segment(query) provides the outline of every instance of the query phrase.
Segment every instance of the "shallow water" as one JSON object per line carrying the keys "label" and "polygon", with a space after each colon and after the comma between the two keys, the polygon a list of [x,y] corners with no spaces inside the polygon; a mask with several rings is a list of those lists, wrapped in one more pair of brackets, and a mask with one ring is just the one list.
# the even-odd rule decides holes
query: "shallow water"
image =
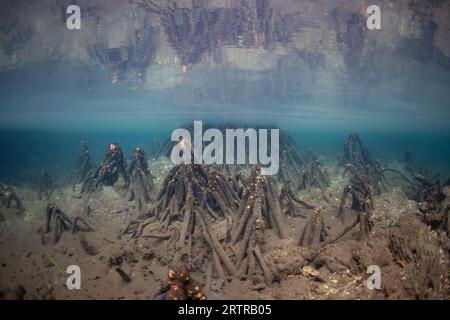
{"label": "shallow water", "polygon": [[[324,208],[325,217],[335,236],[344,226],[334,218],[347,177],[342,175],[344,144],[350,134],[356,132],[375,160],[383,167],[403,168],[406,151],[411,153],[410,166],[428,179],[446,181],[450,175],[450,41],[448,34],[450,1],[382,1],[382,30],[368,30],[366,26],[366,5],[364,1],[311,1],[259,0],[225,1],[158,1],[168,6],[156,10],[127,1],[79,1],[83,13],[81,30],[67,30],[65,23],[66,15],[60,1],[2,1],[0,12],[0,185],[12,185],[26,205],[25,215],[16,215],[0,206],[2,246],[5,251],[14,250],[16,230],[22,252],[41,253],[56,247],[62,252],[71,251],[75,235],[66,235],[58,247],[36,246],[37,236],[33,233],[44,219],[46,202],[38,198],[41,175],[46,170],[65,193],[54,197],[72,215],[79,214],[88,201],[96,214],[87,217],[99,229],[90,239],[105,257],[109,257],[113,248],[103,240],[116,232],[137,212],[134,202],[128,200],[121,185],[98,190],[94,199],[80,200],[79,191],[69,183],[81,140],[86,141],[96,168],[103,160],[107,145],[115,141],[121,146],[127,160],[131,160],[136,147],[144,148],[159,185],[168,171],[170,160],[155,159],[161,145],[169,139],[173,130],[202,120],[205,125],[231,127],[280,128],[293,138],[302,156],[312,151],[330,173],[332,183],[326,188],[331,202],[314,189],[297,190],[300,196]],[[388,188],[376,196],[377,227],[381,228],[381,237],[389,237],[383,228],[402,215],[420,216],[416,203],[403,193],[405,186],[392,179]],[[122,290],[119,297],[151,298],[150,293],[125,287],[110,274],[103,278],[104,261],[95,261],[93,276],[102,277],[100,288],[87,289],[88,297],[119,298],[107,291],[109,282],[116,281],[111,291]],[[22,259],[12,263],[2,279],[22,274]],[[68,264],[74,256],[82,264],[91,264],[79,246],[75,255],[58,257]],[[298,234],[306,222],[298,217],[289,217],[290,228]],[[280,243],[269,230],[269,245],[263,247],[264,255]],[[60,290],[56,298],[87,297]],[[29,290],[43,285],[34,280],[23,282]],[[140,286],[146,276],[138,273],[132,285]],[[413,236],[423,226],[419,222],[412,230],[402,227]],[[255,298],[254,292],[246,287],[243,298]],[[42,279],[53,281],[51,272],[44,269]],[[163,256],[167,251],[154,243],[158,255]],[[160,283],[158,278],[150,287],[150,292],[156,291]],[[433,251],[438,252],[442,242],[435,240]],[[36,253],[31,259],[35,263],[42,263]],[[280,286],[287,289],[291,285],[287,280]],[[397,261],[393,252],[392,265],[396,268]],[[348,249],[345,243],[337,252]],[[1,295],[5,286],[0,282]],[[304,292],[297,297],[306,298]]]}
{"label": "shallow water", "polygon": [[[158,128],[158,119],[152,117],[151,122],[146,123],[145,127],[137,127],[131,124],[127,127],[122,123],[123,128],[111,127],[102,128],[100,123],[99,128],[53,129],[36,128],[32,129],[2,129],[0,137],[0,143],[5,151],[0,161],[0,176],[2,180],[22,184],[30,180],[34,181],[43,169],[49,171],[62,183],[66,182],[79,151],[79,142],[84,139],[89,145],[95,164],[101,161],[108,143],[119,142],[128,158],[132,156],[134,148],[138,146],[145,149],[151,155],[158,152],[156,141],[161,143],[170,138],[171,132],[186,123],[192,124],[194,122],[172,121],[161,117],[161,122],[168,123],[162,128]],[[301,152],[312,151],[320,155],[327,161],[333,161],[343,153],[343,144],[351,132],[358,132],[363,141],[375,158],[385,165],[394,162],[402,162],[406,150],[411,150],[414,164],[429,171],[430,175],[439,175],[444,178],[450,175],[450,133],[444,130],[421,128],[423,129],[389,127],[383,130],[371,123],[364,127],[364,120],[360,123],[349,122],[347,126],[341,122],[336,125],[324,125],[320,120],[310,121],[287,121],[283,119],[276,126],[288,132],[297,144]],[[304,122],[305,126],[298,124]],[[156,125],[150,125],[154,121]]]}

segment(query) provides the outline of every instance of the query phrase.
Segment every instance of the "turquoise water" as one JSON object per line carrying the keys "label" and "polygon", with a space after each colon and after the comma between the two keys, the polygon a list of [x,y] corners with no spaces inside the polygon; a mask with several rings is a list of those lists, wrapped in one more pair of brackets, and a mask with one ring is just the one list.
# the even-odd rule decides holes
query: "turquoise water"
{"label": "turquoise water", "polygon": [[[0,144],[3,150],[0,162],[0,180],[21,184],[34,183],[39,177],[41,170],[46,170],[52,173],[60,183],[68,182],[68,177],[78,154],[80,140],[87,142],[96,164],[102,159],[107,144],[118,141],[127,156],[131,157],[136,146],[144,148],[151,155],[158,151],[156,141],[161,143],[170,138],[172,130],[188,123],[188,119],[161,117],[150,117],[144,126],[129,121],[114,119],[122,124],[115,126],[99,122],[97,127],[80,128],[75,124],[61,123],[68,128],[5,128],[0,131]],[[329,162],[335,161],[343,153],[343,145],[349,133],[356,131],[375,158],[383,164],[403,161],[404,152],[408,149],[412,152],[414,164],[419,167],[424,168],[432,174],[438,174],[446,178],[450,173],[450,133],[442,128],[423,128],[406,127],[405,123],[396,125],[387,126],[385,121],[377,126],[367,119],[359,119],[356,124],[352,121],[327,121],[319,119],[310,120],[298,119],[294,120],[278,119],[274,124],[290,134],[298,145],[301,152],[313,151]],[[265,118],[263,123],[269,122]]]}

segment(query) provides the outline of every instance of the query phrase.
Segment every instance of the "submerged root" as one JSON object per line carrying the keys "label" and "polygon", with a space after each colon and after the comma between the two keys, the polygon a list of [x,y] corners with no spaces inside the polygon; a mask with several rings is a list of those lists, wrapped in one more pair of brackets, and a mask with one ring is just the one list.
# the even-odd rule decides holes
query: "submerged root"
{"label": "submerged root", "polygon": [[369,151],[363,144],[358,134],[352,133],[348,138],[344,146],[344,155],[342,161],[342,165],[345,166],[345,171],[349,170],[349,167],[354,174],[358,174],[366,177],[372,187],[377,193],[381,193],[382,190],[387,190],[388,184],[386,177],[384,176],[384,172],[379,163],[373,160]]}
{"label": "submerged root", "polygon": [[325,241],[326,237],[329,236],[321,211],[322,209],[319,207],[314,209],[313,213],[308,220],[303,229],[300,235],[298,244],[301,246],[315,247],[319,246],[320,243]]}
{"label": "submerged root", "polygon": [[22,213],[25,209],[19,196],[16,194],[11,186],[5,186],[1,184],[0,185],[0,207],[6,206],[6,208],[10,208],[14,205],[15,207],[18,211],[18,213]]}
{"label": "submerged root", "polygon": [[351,208],[357,212],[358,216],[354,223],[349,226],[331,241],[326,244],[335,242],[347,233],[355,226],[359,223],[360,225],[360,240],[365,240],[372,229],[373,223],[371,216],[371,214],[373,207],[373,201],[372,188],[367,177],[357,172],[357,169],[352,165],[347,165],[346,170],[352,171],[354,175],[345,186],[341,199],[338,214],[339,217],[343,218],[343,212],[346,200],[350,195],[352,198],[352,203]]}
{"label": "submerged root", "polygon": [[369,214],[362,212],[358,212],[356,220],[351,224],[344,228],[344,230],[342,231],[336,236],[331,240],[324,243],[323,245],[328,245],[333,243],[337,241],[343,237],[349,232],[358,224],[360,225],[359,234],[359,239],[360,241],[367,240],[369,236],[369,234],[373,227],[373,223],[371,219]]}
{"label": "submerged root", "polygon": [[[41,237],[41,243],[44,244],[46,243],[45,238],[45,234],[50,233],[53,229],[53,243],[57,244],[63,232],[69,229],[70,226],[72,226],[72,233],[75,233],[77,231],[84,231],[86,232],[94,230],[80,217],[76,217],[74,221],[72,221],[55,203],[51,202],[47,205],[46,214],[46,221],[45,225],[40,227],[38,231]],[[84,225],[82,226],[78,225],[80,221]]]}
{"label": "submerged root", "polygon": [[[155,208],[166,208],[162,204],[177,205],[176,199],[181,198],[179,215],[171,215],[167,209],[158,215],[157,210],[153,216],[145,215],[142,219],[131,222],[122,232],[137,240],[147,238],[163,241],[164,256],[170,264],[183,262],[190,268],[196,269],[204,267],[204,258],[209,257],[214,266],[210,275],[225,279],[242,278],[251,279],[259,273],[270,286],[274,277],[260,250],[264,242],[264,231],[266,227],[274,228],[280,238],[286,238],[289,234],[287,225],[281,210],[276,192],[271,180],[260,175],[260,168],[254,167],[250,176],[246,181],[246,186],[241,200],[232,186],[232,181],[215,170],[207,171],[202,167],[184,166],[174,168],[161,188],[159,204]],[[229,205],[234,206],[232,211]]]}
{"label": "submerged root", "polygon": [[107,185],[114,185],[118,180],[120,174],[122,175],[127,186],[129,185],[129,176],[126,170],[126,163],[124,155],[120,146],[116,143],[109,144],[104,158],[100,165],[86,177],[83,183],[81,191],[81,195],[88,196],[102,186]]}
{"label": "submerged root", "polygon": [[128,169],[128,175],[130,178],[130,182],[128,192],[128,197],[130,201],[134,200],[137,204],[138,211],[140,214],[144,213],[147,205],[151,202],[153,197],[154,187],[153,177],[149,169],[144,150],[140,148],[135,148],[135,156]]}
{"label": "submerged root", "polygon": [[248,221],[255,203],[259,202],[261,207],[260,214],[269,228],[275,228],[278,234],[281,239],[287,238],[289,234],[286,220],[281,211],[281,206],[278,199],[274,185],[274,181],[267,177],[261,176],[259,167],[254,167],[251,174],[249,186],[244,193],[242,201],[234,220],[232,232],[232,242],[235,243],[242,235],[244,228]]}
{"label": "submerged root", "polygon": [[74,165],[70,180],[71,181],[73,190],[75,190],[76,185],[83,182],[87,177],[89,173],[93,167],[91,160],[91,155],[85,141],[80,141],[80,152],[78,157]]}
{"label": "submerged root", "polygon": [[281,131],[280,138],[280,165],[279,172],[277,176],[278,181],[283,184],[292,181],[295,190],[307,189],[308,185],[311,180],[307,162],[298,150],[296,145],[288,135],[282,132]]}
{"label": "submerged root", "polygon": [[192,211],[192,207],[193,201],[204,209],[206,213],[215,219],[231,215],[231,212],[236,209],[240,200],[238,195],[225,177],[219,170],[209,170],[206,166],[200,165],[182,164],[173,168],[164,181],[161,189],[156,199],[156,203],[152,210],[152,214],[156,216],[160,221],[169,224],[171,220],[183,218],[187,211]]}
{"label": "submerged root", "polygon": [[352,196],[352,203],[351,208],[359,212],[364,211],[368,211],[372,210],[373,206],[373,198],[372,187],[368,178],[365,176],[357,172],[357,169],[352,165],[346,165],[345,171],[350,170],[353,174],[353,176],[345,186],[342,194],[339,208],[338,212],[338,216],[341,216],[344,208],[347,197],[350,195]]}
{"label": "submerged root", "polygon": [[[94,231],[85,220],[84,220],[80,217],[76,217],[74,221],[73,220],[72,233],[74,233],[78,231],[82,231],[89,232]],[[81,222],[83,225],[84,226],[79,226],[79,223],[77,222]]]}
{"label": "submerged root", "polygon": [[281,189],[280,198],[281,207],[283,208],[283,214],[293,217],[300,216],[298,217],[306,218],[306,215],[301,212],[301,207],[309,210],[314,209],[314,206],[298,198],[294,193],[288,183],[285,183]]}
{"label": "submerged root", "polygon": [[47,201],[51,199],[52,198],[55,191],[58,191],[59,195],[63,197],[63,193],[59,185],[54,182],[50,175],[47,171],[43,171],[40,180],[38,195],[39,200],[43,200]]}

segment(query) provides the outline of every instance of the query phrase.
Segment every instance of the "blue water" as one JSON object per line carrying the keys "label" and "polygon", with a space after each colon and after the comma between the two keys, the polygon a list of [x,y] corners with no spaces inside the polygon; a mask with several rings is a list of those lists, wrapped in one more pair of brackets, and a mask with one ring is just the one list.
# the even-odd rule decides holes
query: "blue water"
{"label": "blue water", "polygon": [[[96,163],[100,161],[108,143],[117,142],[121,145],[126,155],[132,155],[132,150],[137,146],[144,148],[150,156],[156,152],[155,140],[162,142],[170,138],[171,131],[195,120],[217,123],[275,126],[287,131],[294,139],[302,152],[312,150],[331,162],[342,154],[344,142],[350,133],[357,132],[376,159],[380,160],[382,164],[402,160],[405,150],[410,149],[416,165],[424,168],[432,174],[450,176],[450,136],[449,107],[441,97],[447,93],[437,92],[438,104],[432,95],[423,96],[421,100],[410,100],[380,93],[377,97],[363,98],[359,92],[346,94],[354,98],[352,103],[345,103],[341,100],[321,100],[315,103],[292,99],[287,101],[272,95],[251,99],[246,86],[232,94],[222,89],[222,97],[228,95],[226,101],[203,99],[194,91],[187,95],[184,87],[180,86],[168,92],[158,92],[132,88],[129,84],[113,85],[107,81],[108,71],[100,68],[88,73],[80,71],[70,64],[65,66],[60,60],[47,63],[0,72],[0,143],[2,154],[0,161],[0,180],[17,184],[35,183],[42,170],[47,170],[61,184],[66,183],[78,153],[80,139],[87,142]],[[327,91],[326,87],[319,90]]]}
{"label": "blue water", "polygon": [[[133,149],[137,146],[144,148],[151,157],[156,151],[155,139],[161,143],[170,138],[171,130],[190,122],[185,118],[181,119],[160,116],[160,118],[151,117],[144,126],[129,121],[121,122],[121,125],[114,126],[99,122],[97,127],[79,128],[74,122],[71,126],[66,120],[66,128],[5,128],[0,131],[0,143],[2,150],[0,161],[0,180],[16,184],[35,184],[42,170],[48,170],[60,184],[67,183],[75,160],[78,154],[80,140],[86,140],[90,149],[94,160],[97,164],[102,159],[107,143],[117,142],[121,145],[126,155],[131,156]],[[415,165],[426,169],[433,175],[438,174],[446,178],[450,173],[450,133],[442,128],[416,128],[402,124],[388,125],[384,122],[377,125],[367,119],[359,119],[356,123],[352,121],[327,121],[319,119],[290,119],[281,118],[275,121],[276,125],[291,135],[303,153],[311,150],[331,162],[343,153],[343,145],[349,133],[356,131],[375,158],[383,164],[402,161],[405,150],[411,150]],[[263,119],[266,124],[268,119]]]}

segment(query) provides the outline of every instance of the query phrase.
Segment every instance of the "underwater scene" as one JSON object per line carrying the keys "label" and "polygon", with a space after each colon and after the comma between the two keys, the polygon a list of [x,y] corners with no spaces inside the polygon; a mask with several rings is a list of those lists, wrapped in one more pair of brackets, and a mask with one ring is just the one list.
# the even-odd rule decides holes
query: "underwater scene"
{"label": "underwater scene", "polygon": [[100,299],[117,300],[450,300],[450,0],[315,0],[2,0],[0,10],[0,300]]}

